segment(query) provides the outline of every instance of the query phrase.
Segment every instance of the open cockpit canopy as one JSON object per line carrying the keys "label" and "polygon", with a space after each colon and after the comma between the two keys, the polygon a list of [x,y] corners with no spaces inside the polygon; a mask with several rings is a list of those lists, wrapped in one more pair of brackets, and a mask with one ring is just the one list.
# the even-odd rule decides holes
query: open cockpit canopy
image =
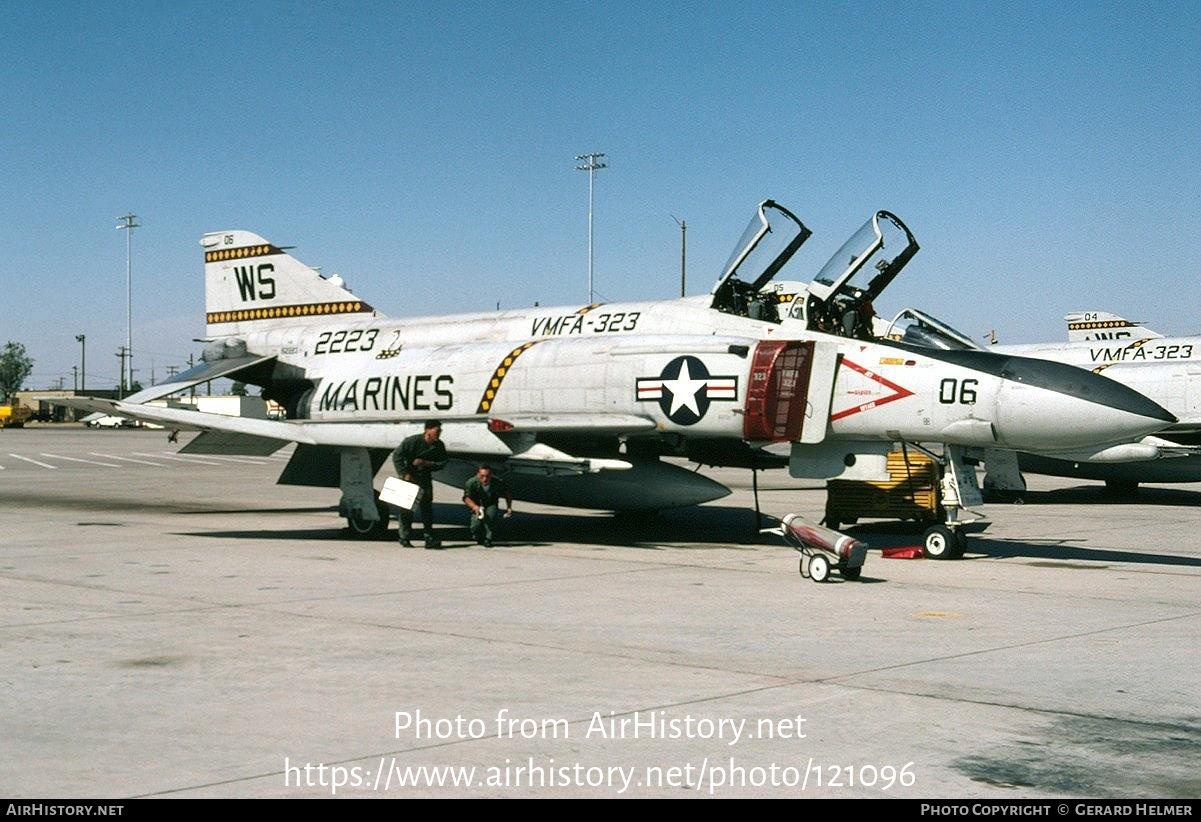
{"label": "open cockpit canopy", "polygon": [[781,322],[778,306],[785,293],[795,293],[788,316],[805,322],[810,329],[849,336],[872,336],[873,301],[919,250],[913,235],[899,218],[887,211],[878,211],[852,235],[807,285],[776,282],[774,290],[768,285],[812,233],[795,215],[771,199],[758,205],[756,213],[736,246],[713,289],[711,306],[716,310],[771,322]]}

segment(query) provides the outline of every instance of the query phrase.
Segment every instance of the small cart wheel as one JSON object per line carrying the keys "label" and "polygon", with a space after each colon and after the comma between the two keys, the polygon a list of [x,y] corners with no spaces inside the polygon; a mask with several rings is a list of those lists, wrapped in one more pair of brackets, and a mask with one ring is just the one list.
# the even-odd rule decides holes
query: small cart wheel
{"label": "small cart wheel", "polygon": [[819,583],[824,582],[828,579],[830,572],[830,564],[827,558],[820,554],[816,554],[810,559],[809,568],[809,575],[812,580]]}
{"label": "small cart wheel", "polygon": [[952,529],[941,524],[929,527],[924,533],[924,551],[926,556],[932,559],[949,559],[954,557],[956,548],[958,544],[958,540]]}
{"label": "small cart wheel", "polygon": [[854,581],[860,579],[862,568],[862,566],[850,567],[840,565],[839,570],[841,575],[845,580]]}

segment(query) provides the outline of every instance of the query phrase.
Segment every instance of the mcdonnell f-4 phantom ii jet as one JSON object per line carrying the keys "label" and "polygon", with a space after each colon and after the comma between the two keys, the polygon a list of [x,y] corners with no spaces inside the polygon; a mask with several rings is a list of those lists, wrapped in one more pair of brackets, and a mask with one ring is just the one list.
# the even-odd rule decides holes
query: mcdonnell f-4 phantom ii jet
{"label": "mcdonnell f-4 phantom ii jet", "polygon": [[[124,401],[68,400],[68,405],[203,431],[183,449],[192,453],[267,454],[290,442],[299,444],[278,482],[341,488],[340,512],[358,534],[387,530],[387,511],[373,493],[373,478],[391,450],[428,417],[440,417],[451,462],[438,479],[458,484],[484,459],[506,472],[523,500],[585,508],[646,510],[699,504],[728,494],[726,487],[661,457],[684,456],[705,464],[747,466],[786,465],[794,477],[885,479],[887,453],[897,441],[979,445],[1079,456],[1142,437],[1174,422],[1170,414],[1138,393],[1103,377],[1057,363],[978,351],[933,351],[865,335],[872,300],[898,273],[919,248],[908,228],[889,212],[877,212],[807,285],[775,279],[811,232],[789,211],[771,200],[761,203],[709,296],[395,320],[262,237],[240,229],[203,235],[207,343],[201,365]],[[287,410],[284,421],[233,418],[141,403],[219,376],[253,384]]]}

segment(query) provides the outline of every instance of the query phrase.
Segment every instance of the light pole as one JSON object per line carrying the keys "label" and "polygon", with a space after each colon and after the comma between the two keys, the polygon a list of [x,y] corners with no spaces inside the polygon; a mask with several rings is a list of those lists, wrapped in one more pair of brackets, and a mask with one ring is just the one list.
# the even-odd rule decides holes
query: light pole
{"label": "light pole", "polygon": [[74,337],[81,345],[81,350],[80,385],[79,389],[80,393],[86,392],[86,336],[83,334],[79,334]]}
{"label": "light pole", "polygon": [[136,222],[136,216],[131,212],[118,218],[119,222],[115,229],[127,231],[127,341],[126,348],[130,372],[130,380],[126,383],[123,376],[122,382],[128,385],[132,384],[132,270],[131,243],[133,230],[141,225]]}
{"label": "light pole", "polygon": [[576,165],[575,170],[588,171],[589,175],[588,245],[588,299],[590,305],[594,302],[593,273],[593,180],[595,171],[607,167],[606,163],[598,161],[606,155],[603,153],[589,153],[575,156],[576,161],[582,161],[581,165]]}

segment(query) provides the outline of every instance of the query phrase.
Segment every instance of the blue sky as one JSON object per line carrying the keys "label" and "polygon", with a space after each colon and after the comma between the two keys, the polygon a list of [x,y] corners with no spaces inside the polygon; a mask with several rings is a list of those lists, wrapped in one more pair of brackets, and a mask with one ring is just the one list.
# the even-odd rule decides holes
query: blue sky
{"label": "blue sky", "polygon": [[22,341],[35,361],[33,388],[71,382],[79,332],[87,335],[89,385],[114,385],[125,332],[125,240],[115,218],[132,210],[143,224],[134,234],[134,348],[140,381],[184,363],[203,331],[202,232],[249,229],[347,281],[362,298],[396,316],[583,302],[587,275],[587,175],[573,170],[577,153],[604,151],[610,167],[596,174],[596,290],[609,300],[672,297],[679,291],[679,229],[672,216],[687,220],[689,293],[707,292],[758,200],[771,196],[795,211],[814,232],[791,274],[806,279],[877,208],[893,210],[912,228],[923,249],[878,305],[881,315],[916,304],[979,337],[993,327],[1009,343],[1063,338],[1062,314],[1083,308],[1113,310],[1170,334],[1201,333],[1194,298],[1201,260],[1192,225],[1201,193],[1201,6],[1158,3],[229,3],[55,2],[5,9],[0,131],[0,340]]}

